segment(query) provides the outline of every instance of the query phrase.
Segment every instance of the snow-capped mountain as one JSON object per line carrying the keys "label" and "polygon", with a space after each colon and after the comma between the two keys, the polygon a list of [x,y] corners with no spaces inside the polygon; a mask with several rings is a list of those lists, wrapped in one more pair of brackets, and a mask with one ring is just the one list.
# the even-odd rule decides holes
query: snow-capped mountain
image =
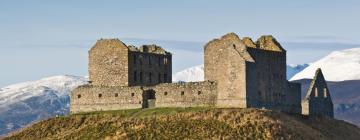
{"label": "snow-capped mountain", "polygon": [[186,69],[179,72],[178,72],[172,76],[173,81],[176,82],[182,81],[185,82],[190,82],[203,81],[204,79],[204,65],[197,65],[199,66],[194,66]]}
{"label": "snow-capped mountain", "polygon": [[50,117],[57,115],[63,115],[68,114],[69,110],[69,94],[72,89],[76,87],[87,83],[87,79],[83,77],[79,77],[73,76],[66,75],[62,76],[57,76],[45,78],[37,81],[33,81],[25,82],[8,86],[0,89],[0,135],[5,134],[12,131],[25,126],[30,123]]}
{"label": "snow-capped mountain", "polygon": [[317,68],[321,68],[327,81],[337,81],[356,80],[360,80],[360,48],[352,48],[354,49],[350,49],[339,51],[335,51],[331,53],[323,58],[313,63],[302,71],[291,78],[291,80],[308,79],[312,79]]}
{"label": "snow-capped mountain", "polygon": [[[204,65],[197,65],[199,66],[194,66],[181,71],[173,75],[173,81],[176,82],[182,81],[184,82],[188,82],[203,81],[204,79]],[[301,65],[288,65],[287,68],[287,77],[289,80],[292,76],[306,68],[309,65],[307,64],[303,64]]]}

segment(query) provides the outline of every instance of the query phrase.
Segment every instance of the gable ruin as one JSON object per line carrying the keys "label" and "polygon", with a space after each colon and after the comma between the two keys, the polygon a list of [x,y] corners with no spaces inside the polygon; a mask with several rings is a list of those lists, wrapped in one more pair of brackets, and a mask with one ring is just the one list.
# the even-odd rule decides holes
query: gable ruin
{"label": "gable ruin", "polygon": [[333,118],[334,116],[332,99],[331,98],[330,93],[323,75],[321,69],[317,69],[317,70],[308,90],[306,96],[302,101],[302,114],[306,115],[319,116],[327,116]]}

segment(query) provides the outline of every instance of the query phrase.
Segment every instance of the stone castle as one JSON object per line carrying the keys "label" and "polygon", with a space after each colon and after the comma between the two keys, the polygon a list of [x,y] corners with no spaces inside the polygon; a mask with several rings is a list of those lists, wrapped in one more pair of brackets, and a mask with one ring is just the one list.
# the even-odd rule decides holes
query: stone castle
{"label": "stone castle", "polygon": [[205,81],[198,82],[178,83],[172,83],[172,54],[160,47],[155,45],[144,45],[140,47],[128,46],[117,39],[101,39],[89,50],[89,84],[77,88],[72,91],[71,98],[71,105],[70,109],[71,113],[112,110],[161,107],[197,107],[202,106],[206,107],[233,108],[262,108],[292,113],[310,115],[316,115],[333,117],[333,106],[329,91],[323,76],[321,70],[317,71],[305,99],[301,101],[301,85],[297,83],[293,83],[286,80],[286,50],[271,36],[262,36],[255,42],[247,37],[241,39],[235,33],[229,33],[218,39],[215,39],[207,43],[204,48],[204,63]]}

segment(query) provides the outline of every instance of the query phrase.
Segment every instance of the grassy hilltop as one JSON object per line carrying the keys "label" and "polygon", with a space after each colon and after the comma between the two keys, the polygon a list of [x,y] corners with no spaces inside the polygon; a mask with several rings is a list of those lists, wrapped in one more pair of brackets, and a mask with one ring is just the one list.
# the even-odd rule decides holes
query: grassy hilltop
{"label": "grassy hilltop", "polygon": [[226,109],[204,108],[159,108],[157,109],[147,109],[143,110],[139,109],[129,110],[100,112],[96,112],[72,115],[65,117],[58,117],[42,121],[13,134],[4,140],[21,139],[34,139],[38,140],[45,139],[85,139],[83,140],[92,139],[304,139],[308,140],[335,139],[360,139],[360,128],[345,122],[328,118],[309,118],[299,115],[290,115],[275,111],[254,109]]}

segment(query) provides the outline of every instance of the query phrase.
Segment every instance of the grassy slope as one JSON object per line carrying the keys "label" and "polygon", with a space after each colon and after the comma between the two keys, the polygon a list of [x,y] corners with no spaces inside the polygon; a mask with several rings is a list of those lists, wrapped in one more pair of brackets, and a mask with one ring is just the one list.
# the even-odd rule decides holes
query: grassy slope
{"label": "grassy slope", "polygon": [[223,139],[237,139],[241,138],[260,139],[312,139],[316,140],[327,139],[360,139],[360,129],[353,125],[341,121],[325,118],[308,118],[298,115],[288,115],[283,113],[265,110],[251,109],[225,109],[203,108],[159,108],[157,109],[149,109],[143,110],[139,109],[131,110],[119,111],[97,112],[73,115],[66,117],[60,117],[42,121],[20,131],[4,139]]}

